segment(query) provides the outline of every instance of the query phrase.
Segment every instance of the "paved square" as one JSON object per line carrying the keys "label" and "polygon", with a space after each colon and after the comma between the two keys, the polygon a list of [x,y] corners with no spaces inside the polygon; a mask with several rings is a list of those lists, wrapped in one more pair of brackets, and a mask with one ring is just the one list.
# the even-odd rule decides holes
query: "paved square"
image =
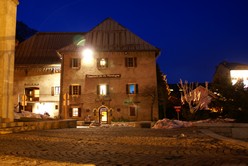
{"label": "paved square", "polygon": [[153,165],[157,166],[162,165],[223,165],[238,165],[243,166],[248,165],[248,149],[239,145],[221,141],[205,135],[193,127],[189,128],[173,129],[166,130],[164,129],[152,129],[125,127],[96,127],[94,128],[60,129],[54,130],[36,131],[10,134],[6,135],[0,135],[0,165],[77,165]]}

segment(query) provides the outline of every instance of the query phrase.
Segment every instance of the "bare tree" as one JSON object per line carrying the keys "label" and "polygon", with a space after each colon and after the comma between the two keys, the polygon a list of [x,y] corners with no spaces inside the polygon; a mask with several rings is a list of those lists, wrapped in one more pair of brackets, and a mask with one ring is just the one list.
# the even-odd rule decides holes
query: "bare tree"
{"label": "bare tree", "polygon": [[[198,84],[195,85],[192,83],[189,84],[186,80],[183,84],[183,82],[180,78],[180,82],[178,85],[179,87],[182,91],[181,96],[181,100],[182,104],[183,104],[187,103],[189,106],[190,112],[193,114],[199,110],[208,109],[208,105],[211,101],[211,97],[209,97],[208,92],[208,83],[206,82],[205,86],[205,90],[203,91],[200,90]],[[195,87],[197,88],[194,88]]]}
{"label": "bare tree", "polygon": [[152,86],[145,88],[144,94],[143,92],[142,95],[144,97],[149,97],[151,102],[150,109],[151,107],[151,119],[153,122],[154,118],[153,116],[154,110],[153,108],[157,98],[157,91],[156,87]]}

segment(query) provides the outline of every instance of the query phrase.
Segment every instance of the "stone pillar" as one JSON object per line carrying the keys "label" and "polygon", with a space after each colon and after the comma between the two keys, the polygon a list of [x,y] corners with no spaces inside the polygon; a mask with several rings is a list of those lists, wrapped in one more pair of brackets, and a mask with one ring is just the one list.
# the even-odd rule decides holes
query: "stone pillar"
{"label": "stone pillar", "polygon": [[13,85],[14,65],[15,44],[16,22],[16,16],[17,6],[19,2],[18,0],[0,0],[0,122],[12,122],[14,119],[13,113],[14,109],[13,98]]}

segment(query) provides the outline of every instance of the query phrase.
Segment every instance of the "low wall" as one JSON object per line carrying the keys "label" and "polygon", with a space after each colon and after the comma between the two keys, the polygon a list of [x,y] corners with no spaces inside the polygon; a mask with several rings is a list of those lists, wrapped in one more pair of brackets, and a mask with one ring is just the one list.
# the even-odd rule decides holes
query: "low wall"
{"label": "low wall", "polygon": [[76,128],[77,124],[77,122],[78,121],[69,119],[67,120],[54,120],[46,121],[28,122],[16,122],[4,123],[0,123],[0,134],[4,134],[16,132],[30,131],[35,130],[45,130],[54,129],[71,128]]}
{"label": "low wall", "polygon": [[208,129],[215,133],[225,136],[235,138],[239,138],[241,139],[248,138],[248,124],[246,123],[212,123],[214,124],[208,123],[199,123],[194,125],[198,127],[199,128],[204,129]]}

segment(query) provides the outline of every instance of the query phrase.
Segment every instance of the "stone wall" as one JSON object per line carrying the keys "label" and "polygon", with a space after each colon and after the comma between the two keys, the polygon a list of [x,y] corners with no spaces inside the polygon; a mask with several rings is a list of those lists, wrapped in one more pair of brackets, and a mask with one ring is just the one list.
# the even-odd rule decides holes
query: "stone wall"
{"label": "stone wall", "polygon": [[[156,60],[154,52],[95,52],[92,64],[85,64],[81,54],[68,54],[64,55],[63,76],[63,85],[62,94],[69,93],[69,86],[72,84],[77,84],[81,85],[82,95],[75,97],[70,97],[70,105],[79,105],[82,109],[82,114],[85,115],[92,114],[92,110],[100,106],[104,101],[104,104],[113,109],[113,118],[117,119],[121,118],[138,121],[141,120],[151,120],[152,95],[156,94],[157,89],[156,72]],[[104,98],[100,98],[97,94],[97,84],[108,84],[110,92],[108,97]],[[139,93],[136,95],[126,95],[126,84],[133,83],[138,84]],[[125,57],[137,57],[137,67],[133,67],[131,68],[125,67]],[[108,67],[104,69],[97,69],[97,58],[108,58]],[[120,77],[114,78],[86,78],[86,75],[102,75],[105,74],[120,74]],[[72,69],[70,66],[71,58],[81,58],[81,69]],[[158,115],[157,98],[156,98],[153,105],[153,117],[157,119]],[[129,106],[136,106],[136,116],[129,116]],[[68,113],[64,115],[68,117]],[[90,112],[85,111],[90,109]]]}
{"label": "stone wall", "polygon": [[54,129],[71,128],[76,128],[77,124],[76,120],[72,120],[68,119],[69,120],[54,120],[48,121],[30,122],[20,122],[2,123],[0,125],[0,134],[7,134],[15,132],[19,132],[37,130],[45,130]]}

